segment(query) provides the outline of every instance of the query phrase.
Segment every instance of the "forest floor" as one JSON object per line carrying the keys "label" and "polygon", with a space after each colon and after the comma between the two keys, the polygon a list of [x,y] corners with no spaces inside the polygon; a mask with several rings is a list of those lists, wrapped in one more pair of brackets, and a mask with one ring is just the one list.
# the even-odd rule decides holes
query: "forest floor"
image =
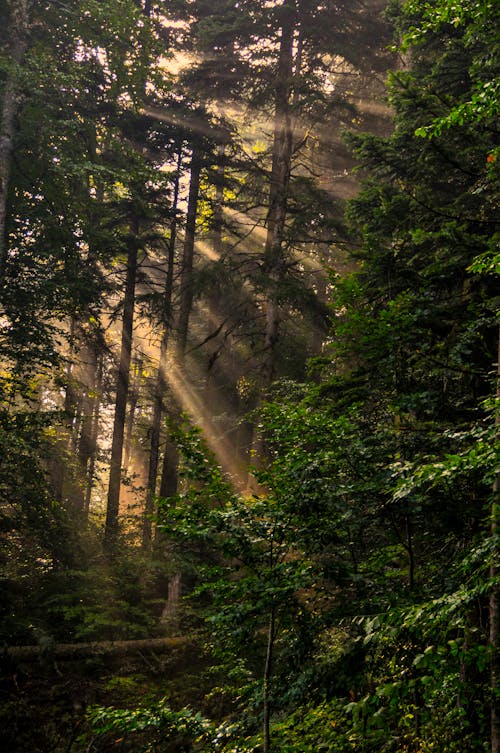
{"label": "forest floor", "polygon": [[203,703],[200,679],[205,661],[199,650],[191,644],[179,647],[167,654],[144,653],[122,657],[92,657],[77,661],[53,661],[42,663],[25,663],[3,666],[0,679],[0,748],[11,753],[87,753],[108,750],[129,750],[118,740],[97,741],[88,721],[87,713],[92,707],[101,706],[120,708],[135,708],[145,703],[151,704],[157,699],[168,697],[171,707],[180,707],[188,703]]}

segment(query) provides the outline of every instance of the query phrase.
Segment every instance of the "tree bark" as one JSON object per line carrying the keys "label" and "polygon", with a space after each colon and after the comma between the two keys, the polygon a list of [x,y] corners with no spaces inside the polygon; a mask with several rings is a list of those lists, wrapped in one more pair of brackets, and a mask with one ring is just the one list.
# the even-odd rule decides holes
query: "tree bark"
{"label": "tree bark", "polygon": [[[184,637],[163,638],[123,641],[112,641],[65,644],[54,644],[51,648],[51,657],[56,660],[79,660],[87,657],[98,656],[126,656],[141,652],[153,652],[158,653],[167,652],[188,645],[189,640]],[[19,661],[36,662],[40,659],[40,645],[31,645],[29,646],[16,646],[6,647],[2,650],[5,655]]]}
{"label": "tree bark", "polygon": [[[167,499],[174,496],[177,492],[178,486],[178,472],[179,456],[178,449],[175,443],[167,436],[165,443],[165,448],[163,458],[159,494],[162,499]],[[157,556],[161,556],[163,546],[167,539],[161,528],[161,508],[159,511],[159,520],[160,526],[157,526],[155,531],[154,546]]]}
{"label": "tree bark", "polygon": [[85,339],[83,344],[81,361],[82,375],[82,415],[80,425],[80,433],[78,441],[78,456],[80,473],[78,480],[79,484],[77,506],[87,517],[88,509],[86,502],[89,468],[94,448],[93,434],[94,430],[94,416],[96,408],[98,390],[100,390],[99,379],[99,344],[93,332],[84,335]]}
{"label": "tree bark", "polygon": [[[97,353],[97,359],[96,380],[95,393],[93,402],[92,419],[90,437],[90,451],[86,477],[86,483],[84,503],[84,513],[87,520],[89,515],[93,487],[94,487],[96,459],[98,447],[99,424],[100,416],[103,373],[103,355],[101,351]],[[96,350],[99,346],[96,343]]]}
{"label": "tree bark", "polygon": [[[264,385],[268,388],[276,378],[276,347],[279,337],[280,315],[279,296],[280,288],[285,272],[285,261],[283,251],[283,243],[287,209],[293,146],[293,134],[291,118],[291,108],[292,82],[294,74],[294,41],[296,25],[296,11],[294,3],[292,7],[286,4],[282,9],[281,37],[274,95],[274,120],[271,177],[269,193],[269,206],[267,216],[267,232],[264,253],[263,270],[266,277],[264,355],[262,370]],[[262,438],[254,426],[252,432],[251,447],[252,465],[258,468],[262,461],[265,451]],[[248,488],[256,488],[251,472],[248,477]]]}
{"label": "tree bark", "polygon": [[27,51],[30,26],[30,0],[14,0],[9,4],[11,13],[9,30],[10,46],[10,60],[12,67],[8,74],[3,96],[0,126],[0,290],[4,283],[7,251],[6,224],[9,186],[16,131],[16,117],[18,112],[20,100],[19,71]]}
{"label": "tree bark", "polygon": [[128,252],[121,341],[113,429],[108,492],[104,538],[105,549],[110,553],[114,550],[117,540],[119,528],[119,504],[121,481],[121,468],[123,449],[127,401],[129,389],[130,370],[132,347],[137,265],[139,222],[135,217],[131,222],[128,244]]}
{"label": "tree bark", "polygon": [[264,270],[267,275],[265,350],[264,375],[268,385],[275,379],[275,348],[279,335],[280,314],[279,309],[279,289],[284,273],[283,242],[290,180],[293,139],[291,119],[291,97],[294,66],[294,41],[296,21],[295,9],[287,5],[282,8],[283,15],[277,75],[275,87],[275,110],[269,207],[267,218],[267,232],[264,256]]}
{"label": "tree bark", "polygon": [[192,149],[192,154],[190,172],[190,181],[185,233],[181,271],[179,313],[177,327],[177,354],[182,366],[185,353],[187,340],[189,319],[191,312],[193,300],[193,265],[196,223],[199,193],[201,166],[201,148],[195,144]]}
{"label": "tree bark", "polygon": [[168,498],[173,496],[177,493],[178,483],[178,464],[179,456],[177,448],[175,444],[167,438],[163,461],[159,493],[162,498]]}
{"label": "tree bark", "polygon": [[151,438],[146,495],[143,526],[142,545],[144,549],[149,550],[152,542],[152,518],[157,483],[161,425],[163,410],[163,402],[167,387],[166,371],[167,367],[167,355],[172,315],[173,278],[175,250],[178,223],[177,212],[182,164],[182,156],[183,148],[181,143],[179,148],[172,206],[172,219],[170,225],[170,236],[168,248],[167,269],[163,302],[163,318],[158,370],[155,386],[153,405],[153,414],[151,428]]}
{"label": "tree bark", "polygon": [[143,369],[143,356],[139,355],[132,369],[133,377],[129,390],[128,411],[126,419],[124,459],[124,467],[128,468],[132,460],[133,451],[132,440],[137,408],[139,400],[140,387]]}
{"label": "tree bark", "polygon": [[[177,332],[176,353],[179,369],[182,374],[184,369],[189,320],[193,301],[193,266],[196,223],[202,162],[201,147],[195,143],[192,149],[188,203],[181,269],[179,311],[176,328]],[[160,497],[167,498],[174,495],[177,490],[178,451],[174,444],[167,439],[164,455],[160,488]],[[161,544],[162,538],[160,535],[154,543],[158,549]],[[180,411],[175,403],[174,408],[175,413],[179,415]]]}
{"label": "tree bark", "polygon": [[63,410],[63,419],[58,432],[57,445],[58,451],[54,461],[51,465],[50,473],[52,482],[52,489],[55,499],[62,504],[68,486],[67,461],[76,445],[74,433],[77,413],[78,399],[74,384],[74,363],[71,357],[73,353],[77,326],[76,320],[72,317],[70,321],[70,349],[64,375],[65,384]]}
{"label": "tree bark", "polygon": [[224,199],[225,158],[225,144],[220,144],[217,149],[217,161],[215,177],[214,181],[215,185],[216,193],[213,212],[212,235],[212,244],[214,252],[218,256],[222,255],[223,245],[222,241],[223,221]]}

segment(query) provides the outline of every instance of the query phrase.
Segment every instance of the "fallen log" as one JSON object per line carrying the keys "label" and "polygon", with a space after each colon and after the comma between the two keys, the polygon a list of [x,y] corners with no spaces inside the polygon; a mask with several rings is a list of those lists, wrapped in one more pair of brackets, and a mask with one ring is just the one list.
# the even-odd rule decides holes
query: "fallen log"
{"label": "fallen log", "polygon": [[144,653],[166,653],[189,645],[189,639],[181,636],[177,637],[142,639],[136,640],[92,642],[65,644],[54,643],[49,646],[45,643],[37,645],[17,646],[5,646],[2,651],[4,656],[19,661],[36,662],[49,656],[54,660],[77,660],[89,657],[102,656],[126,656]]}

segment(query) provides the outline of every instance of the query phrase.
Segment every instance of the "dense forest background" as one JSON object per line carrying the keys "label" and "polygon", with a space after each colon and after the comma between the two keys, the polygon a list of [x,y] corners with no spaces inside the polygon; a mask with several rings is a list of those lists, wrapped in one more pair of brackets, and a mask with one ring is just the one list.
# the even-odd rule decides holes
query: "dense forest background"
{"label": "dense forest background", "polygon": [[499,5],[492,0],[276,0],[0,0],[0,676],[0,724],[6,750],[37,753],[173,752],[228,753],[397,753],[500,753],[499,435]]}

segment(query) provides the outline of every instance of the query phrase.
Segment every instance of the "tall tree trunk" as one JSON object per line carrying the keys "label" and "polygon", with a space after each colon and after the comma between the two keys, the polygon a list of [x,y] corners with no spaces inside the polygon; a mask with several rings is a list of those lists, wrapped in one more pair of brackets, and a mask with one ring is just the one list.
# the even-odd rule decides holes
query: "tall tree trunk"
{"label": "tall tree trunk", "polygon": [[12,0],[10,4],[10,12],[9,37],[11,41],[9,52],[12,69],[8,73],[3,95],[0,126],[0,288],[4,285],[5,268],[7,253],[6,224],[9,186],[16,129],[16,118],[20,103],[19,70],[27,50],[30,26],[30,16],[31,0]]}
{"label": "tall tree trunk", "polygon": [[[500,568],[498,564],[500,560],[500,547],[499,543],[500,529],[500,471],[495,478],[493,486],[493,495],[491,511],[491,525],[492,547],[490,573],[492,584],[489,602],[490,643],[491,653],[490,680],[491,702],[491,747],[492,753],[500,753],[500,648],[499,644],[500,632],[500,587],[493,581],[500,576]],[[500,330],[499,333],[496,395],[497,401],[495,417],[496,440],[500,439]]]}
{"label": "tall tree trunk", "polygon": [[[201,149],[200,145],[194,144],[192,148],[192,153],[190,169],[190,179],[188,203],[181,269],[179,313],[177,323],[177,335],[176,352],[179,370],[182,374],[184,370],[189,319],[191,313],[193,298],[193,267],[195,236],[199,194],[201,168],[202,164]],[[178,450],[171,441],[167,440],[164,455],[160,488],[160,496],[166,498],[174,495],[177,490],[178,474]],[[161,545],[162,537],[158,535],[155,545],[158,549]],[[176,415],[179,411],[174,396],[174,411]],[[178,585],[180,590],[180,573],[174,576],[178,581]]]}
{"label": "tall tree trunk", "polygon": [[[119,529],[119,509],[122,469],[127,402],[129,394],[135,300],[137,269],[139,222],[137,216],[133,216],[130,223],[130,232],[128,244],[127,267],[120,353],[113,430],[107,503],[104,539],[105,547],[109,554],[114,550],[117,540]],[[148,19],[151,13],[151,0],[145,0],[144,5],[139,4]],[[143,93],[146,94],[146,80],[143,80]]]}
{"label": "tall tree trunk", "polygon": [[178,461],[179,457],[177,447],[171,440],[167,438],[163,460],[159,493],[162,498],[168,498],[173,496],[177,493],[178,485]]}
{"label": "tall tree trunk", "polygon": [[133,453],[132,446],[133,429],[135,422],[137,406],[138,405],[143,368],[143,357],[141,353],[137,358],[134,366],[132,370],[133,374],[133,379],[129,391],[129,403],[126,421],[124,459],[124,465],[127,469],[131,462]]}
{"label": "tall tree trunk", "polygon": [[94,473],[97,438],[97,430],[99,411],[99,397],[102,385],[102,344],[100,331],[95,331],[87,334],[82,353],[82,380],[83,384],[82,407],[82,415],[78,445],[78,455],[80,471],[77,506],[84,514],[85,518],[89,517],[90,493]]}
{"label": "tall tree trunk", "polygon": [[[51,470],[53,492],[56,500],[62,502],[65,496],[67,484],[67,459],[71,452],[74,441],[74,434],[78,400],[74,384],[74,363],[72,359],[68,358],[64,375],[65,387],[63,409],[63,421],[60,427],[58,439],[58,454]],[[76,320],[72,317],[70,323],[70,355],[74,353],[76,331],[77,325]]]}
{"label": "tall tree trunk", "polygon": [[[285,5],[282,10],[281,34],[278,64],[274,95],[275,107],[271,175],[267,221],[267,230],[264,257],[263,270],[267,278],[266,282],[265,317],[266,315],[264,346],[265,353],[262,372],[265,386],[271,385],[276,375],[276,345],[278,341],[280,320],[279,293],[286,266],[283,250],[283,245],[290,179],[293,144],[293,132],[291,118],[291,105],[292,83],[294,72],[294,42],[297,19],[295,6]],[[251,445],[252,466],[258,467],[261,463],[265,452],[261,435],[253,426]],[[254,479],[249,472],[248,481],[249,488],[256,488]]]}
{"label": "tall tree trunk", "polygon": [[[97,456],[98,444],[99,426],[101,403],[103,372],[103,357],[102,350],[99,349],[96,355],[97,364],[95,392],[93,404],[91,429],[90,438],[90,452],[87,470],[84,506],[84,513],[86,518],[88,518],[95,478],[95,469]],[[96,351],[99,346],[96,343]]]}
{"label": "tall tree trunk", "polygon": [[[103,368],[104,364],[103,355],[105,344],[103,333],[100,327],[96,329],[92,326],[87,337],[86,350],[86,375],[87,393],[84,402],[83,419],[79,447],[79,456],[83,479],[81,488],[82,508],[86,520],[88,520],[95,472],[102,388]],[[94,208],[102,205],[105,200],[105,191],[99,172],[87,175],[87,190],[91,200],[89,208],[89,227],[99,221],[98,215],[94,212]],[[100,161],[98,149],[98,137],[96,124],[92,122],[89,126],[89,133],[88,155],[90,162],[97,165]],[[89,241],[89,247],[87,261],[89,268],[98,276],[98,265],[99,253],[93,242]]]}
{"label": "tall tree trunk", "polygon": [[153,414],[151,428],[151,438],[146,495],[143,526],[142,545],[144,549],[149,550],[152,542],[152,526],[151,519],[153,512],[158,472],[159,451],[164,397],[167,390],[166,370],[167,366],[167,356],[172,314],[173,278],[178,219],[177,215],[183,147],[181,143],[178,152],[177,164],[172,207],[172,219],[170,225],[170,236],[168,248],[167,269],[163,302],[163,328],[160,347],[158,370],[154,393],[153,406]]}
{"label": "tall tree trunk", "polygon": [[222,255],[223,246],[222,241],[223,219],[224,195],[225,161],[225,144],[219,144],[217,151],[217,162],[214,182],[216,191],[213,213],[212,238],[212,243],[213,249],[217,256]]}
{"label": "tall tree trunk", "polygon": [[[167,499],[174,496],[177,492],[178,486],[178,473],[179,455],[177,445],[167,436],[166,440],[162,466],[159,494],[162,499]],[[175,616],[179,603],[182,586],[182,572],[176,572],[169,579],[165,603],[162,613],[161,620],[171,619]],[[159,513],[159,524],[155,530],[154,547],[157,557],[163,558],[167,538],[161,527],[161,507]],[[178,413],[177,404],[173,410]]]}
{"label": "tall tree trunk", "polygon": [[269,207],[267,218],[267,232],[264,256],[264,270],[267,275],[268,289],[266,303],[266,316],[264,376],[269,385],[275,377],[275,347],[278,340],[280,319],[279,308],[279,287],[284,275],[285,265],[282,247],[283,243],[289,188],[293,142],[291,118],[291,96],[294,67],[294,41],[296,21],[295,9],[287,5],[282,8],[281,36],[275,94],[275,110]]}
{"label": "tall tree trunk", "polygon": [[97,356],[94,344],[86,339],[82,351],[82,361],[83,377],[82,414],[80,434],[78,441],[79,479],[77,506],[81,511],[85,511],[85,497],[88,465],[91,454],[92,429],[96,386]]}
{"label": "tall tree trunk", "polygon": [[201,166],[201,149],[198,145],[194,145],[192,151],[189,193],[182,261],[181,266],[179,313],[177,325],[177,354],[179,361],[179,365],[182,369],[187,341],[189,319],[191,312],[193,300],[193,265],[197,211],[198,207]]}
{"label": "tall tree trunk", "polygon": [[[315,321],[315,326],[313,326],[311,333],[311,349],[314,355],[319,355],[322,351],[323,343],[328,333],[328,329],[325,321]],[[325,268],[317,273],[315,283],[315,291],[317,299],[322,303],[326,303],[328,296],[328,279]],[[319,378],[319,373],[313,377],[318,380]]]}
{"label": "tall tree trunk", "polygon": [[132,347],[138,248],[139,221],[135,217],[131,222],[128,246],[127,266],[120,353],[114,416],[108,492],[104,538],[105,547],[108,552],[112,552],[116,545],[119,528],[119,504],[121,481],[121,468],[123,449],[127,401],[128,397]]}

